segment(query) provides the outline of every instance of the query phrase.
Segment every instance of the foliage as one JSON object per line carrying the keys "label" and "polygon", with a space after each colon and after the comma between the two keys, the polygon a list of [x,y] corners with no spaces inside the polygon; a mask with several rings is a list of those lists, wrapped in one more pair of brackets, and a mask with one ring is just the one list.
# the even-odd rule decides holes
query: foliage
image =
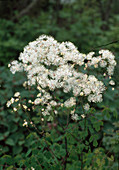
{"label": "foliage", "polygon": [[25,136],[27,135],[27,131],[24,129],[22,125],[24,120],[26,116],[20,111],[19,113],[14,114],[10,108],[9,110],[6,106],[6,103],[9,98],[10,97],[11,97],[16,89],[22,89],[22,86],[21,86],[24,80],[24,75],[18,75],[14,76],[7,70],[3,67],[1,67],[0,70],[0,85],[1,83],[0,92],[0,130],[1,128],[0,135],[0,150],[1,148],[0,155],[10,153],[13,155],[15,155],[20,154],[23,150],[23,149],[27,150],[30,146],[30,144],[29,142],[25,143]]}
{"label": "foliage", "polygon": [[[9,155],[4,155],[1,159],[1,163],[4,167],[11,166],[11,168],[16,167],[22,168],[27,167],[29,170],[32,166],[36,169],[63,169],[60,167],[64,166],[64,169],[79,169],[80,166],[84,169],[98,169],[102,170],[104,167],[107,168],[114,169],[112,168],[118,169],[118,162],[117,164],[118,157],[115,157],[115,153],[117,146],[116,142],[118,142],[117,139],[113,139],[113,148],[115,150],[109,150],[106,154],[107,144],[102,145],[102,140],[104,140],[105,136],[108,135],[105,130],[104,138],[102,136],[102,131],[105,127],[104,123],[107,118],[105,115],[105,111],[98,113],[94,110],[90,110],[89,117],[88,119],[83,119],[76,123],[71,122],[67,126],[67,121],[64,117],[60,117],[59,119],[54,122],[45,124],[45,123],[40,124],[38,121],[33,118],[34,124],[29,125],[28,129],[30,133],[25,139],[24,143],[30,142],[30,148],[26,152],[22,152],[22,154],[15,154],[14,159]],[[86,126],[83,125],[86,120]],[[114,138],[116,136],[113,131]],[[36,130],[36,132],[32,131]],[[115,158],[115,163],[114,161]]]}
{"label": "foliage", "polygon": [[[86,123],[84,127],[85,119],[81,119],[74,125],[72,121],[70,121],[67,127],[66,117],[62,116],[52,122],[43,123],[39,115],[30,113],[30,118],[23,109],[18,111],[20,112],[13,113],[11,109],[6,107],[6,103],[13,95],[17,91],[22,91],[23,95],[30,99],[34,98],[35,91],[30,90],[31,96],[29,94],[26,90],[23,90],[22,84],[25,79],[25,75],[19,73],[13,76],[5,67],[0,67],[0,169],[27,169],[29,170],[33,168],[38,169],[62,169],[75,170],[82,169],[86,170],[99,169],[99,170],[108,169],[117,170],[119,166],[118,160],[119,160],[118,152],[119,144],[119,127],[118,123],[119,113],[119,56],[119,44],[117,42],[103,47],[110,49],[115,53],[117,64],[114,76],[114,79],[116,83],[115,90],[110,87],[104,95],[104,101],[96,106],[95,105],[96,110],[91,109],[87,116]],[[24,3],[28,4],[28,0],[22,4],[16,0],[8,2],[7,7],[1,5],[0,16],[0,65],[6,65],[11,61],[18,58],[19,54],[28,42],[33,40],[42,34],[52,35],[59,41],[71,41],[78,47],[80,51],[84,53],[99,49],[94,47],[96,47],[119,39],[119,25],[118,0],[112,2],[104,0],[97,1],[95,0],[88,1],[84,0],[73,0],[66,3],[59,1],[49,0],[51,1],[39,1],[40,5],[36,7],[26,15],[17,20],[13,19],[15,15],[19,15],[20,10],[25,7]],[[29,127],[22,127],[25,119],[29,122]],[[34,127],[30,122],[34,122]],[[7,9],[7,13],[3,12]]]}
{"label": "foliage", "polygon": [[[103,168],[118,169],[118,149],[117,151],[119,141],[117,127],[118,129],[118,123],[117,119],[118,113],[118,98],[119,92],[116,87],[114,92],[110,87],[105,95],[103,103],[99,104],[96,110],[92,109],[87,113],[86,118],[82,118],[77,122],[72,122],[71,120],[67,126],[67,117],[63,116],[66,114],[64,114],[54,120],[54,122],[42,122],[39,116],[39,112],[36,114],[31,113],[27,115],[24,110],[19,110],[18,112],[12,113],[10,109],[6,107],[6,103],[9,98],[17,91],[22,91],[23,96],[33,100],[36,92],[35,89],[30,89],[29,93],[23,89],[22,85],[25,79],[25,75],[21,74],[13,75],[7,70],[3,67],[1,67],[1,75],[0,73],[1,87],[0,96],[2,101],[1,106],[1,129],[3,129],[0,136],[1,154],[0,163],[5,169],[22,168],[31,169],[32,166],[36,169],[60,169],[62,166],[65,169],[79,169],[80,166],[84,169],[98,169],[102,170]],[[23,127],[24,119],[28,120],[28,127]],[[81,111],[78,108],[77,113]],[[65,109],[61,111],[65,113]],[[33,124],[29,123],[33,121]],[[32,94],[31,96],[28,94]]]}

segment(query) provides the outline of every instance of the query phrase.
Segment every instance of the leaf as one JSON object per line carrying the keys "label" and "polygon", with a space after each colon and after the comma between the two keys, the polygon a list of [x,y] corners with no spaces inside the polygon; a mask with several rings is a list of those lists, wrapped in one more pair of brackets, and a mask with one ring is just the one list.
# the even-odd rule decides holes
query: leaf
{"label": "leaf", "polygon": [[0,133],[0,141],[4,139],[4,137],[2,133]]}
{"label": "leaf", "polygon": [[95,133],[94,132],[94,129],[89,125],[89,129],[91,134]]}
{"label": "leaf", "polygon": [[5,143],[11,146],[14,146],[15,144],[13,140],[14,139],[8,138]]}
{"label": "leaf", "polygon": [[12,166],[13,165],[9,166],[6,170],[13,170],[15,168]]}
{"label": "leaf", "polygon": [[97,140],[94,140],[93,142],[93,146],[97,147],[98,143]]}
{"label": "leaf", "polygon": [[12,164],[13,160],[14,159],[10,156],[12,155],[5,155],[2,157],[3,161],[2,163],[5,164],[3,163]]}
{"label": "leaf", "polygon": [[24,139],[23,141],[19,141],[18,143],[19,145],[23,145],[25,143]]}
{"label": "leaf", "polygon": [[8,136],[10,132],[8,131],[4,133],[4,136],[7,137]]}
{"label": "leaf", "polygon": [[33,150],[29,149],[26,154],[25,156],[28,157],[28,156],[32,151]]}
{"label": "leaf", "polygon": [[20,153],[21,153],[22,149],[22,147],[20,146],[14,146],[13,149],[13,154],[16,155]]}
{"label": "leaf", "polygon": [[89,142],[92,142],[93,140],[93,136],[91,136],[89,140]]}
{"label": "leaf", "polygon": [[95,126],[94,126],[96,131],[98,132],[100,129],[100,125],[99,124],[95,124]]}
{"label": "leaf", "polygon": [[114,112],[113,110],[113,115],[117,120],[118,115],[116,110]]}

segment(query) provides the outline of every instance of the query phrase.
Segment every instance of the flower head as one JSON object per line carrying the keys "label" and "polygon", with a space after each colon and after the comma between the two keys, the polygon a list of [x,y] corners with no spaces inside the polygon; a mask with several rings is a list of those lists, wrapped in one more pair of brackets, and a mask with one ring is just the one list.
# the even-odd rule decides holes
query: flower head
{"label": "flower head", "polygon": [[[96,57],[94,52],[90,52],[88,55],[80,53],[73,43],[69,42],[65,42],[59,43],[54,38],[50,36],[42,35],[34,41],[29,43],[24,49],[24,50],[20,55],[19,60],[12,61],[9,65],[10,69],[12,73],[24,71],[26,72],[27,80],[22,84],[26,88],[35,85],[37,89],[38,93],[35,98],[33,103],[30,99],[28,103],[33,105],[32,109],[37,105],[42,105],[43,108],[42,113],[43,116],[49,115],[51,121],[51,112],[53,109],[56,116],[58,113],[57,107],[64,107],[69,108],[76,107],[76,97],[85,99],[89,102],[93,102],[95,103],[103,101],[102,95],[106,88],[103,82],[99,80],[96,76],[84,73],[80,69],[83,65],[85,71],[89,67],[96,69],[100,67],[104,69],[104,74],[101,75],[113,76],[115,65],[116,65],[115,56],[108,50],[99,50],[99,56]],[[19,100],[14,100],[14,98],[10,98],[12,99],[6,103],[8,107],[12,104]],[[78,120],[78,115],[71,112],[71,116],[73,120]],[[60,97],[55,97],[61,94],[60,91],[67,96],[63,101]],[[90,107],[88,103],[84,105],[84,110],[88,111]],[[17,92],[14,95],[14,97],[19,97],[21,93]],[[23,105],[23,109],[27,109],[27,105]],[[109,84],[114,85],[114,82],[111,80]],[[85,59],[87,61],[85,64]]]}

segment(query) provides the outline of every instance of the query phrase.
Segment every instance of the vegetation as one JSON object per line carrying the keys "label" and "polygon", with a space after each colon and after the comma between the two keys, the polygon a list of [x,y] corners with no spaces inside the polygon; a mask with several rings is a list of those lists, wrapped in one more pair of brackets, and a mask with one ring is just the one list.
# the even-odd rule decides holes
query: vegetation
{"label": "vegetation", "polygon": [[[21,2],[21,0],[13,0],[8,1],[0,1],[0,82],[0,169],[18,169],[51,169],[53,170],[58,169],[77,170],[81,169],[88,170],[104,170],[108,169],[117,170],[119,169],[119,150],[118,152],[119,144],[119,76],[118,78],[119,72],[119,25],[118,0],[89,0],[91,1],[83,0],[51,0],[47,1],[45,0],[37,1],[39,0],[30,1],[28,0]],[[86,121],[86,127],[84,129],[85,119],[82,119],[78,122],[70,121],[67,127],[67,120],[65,116],[62,116],[52,122],[51,121],[43,123],[37,112],[27,115],[25,110],[21,109],[17,112],[13,113],[11,108],[7,108],[6,105],[7,101],[13,96],[15,92],[20,91],[25,98],[33,100],[36,93],[35,87],[28,90],[24,89],[22,85],[26,78],[24,73],[18,73],[14,75],[8,70],[7,66],[13,59],[18,59],[20,51],[21,53],[25,45],[39,37],[42,34],[51,35],[60,42],[65,41],[71,41],[76,45],[81,53],[86,53],[104,48],[112,51],[116,57],[117,64],[113,78],[116,83],[113,91],[110,86],[105,93],[103,102],[95,105],[88,113]],[[28,127],[23,127],[24,120],[26,120],[30,123]],[[65,113],[65,109],[61,111]],[[103,46],[103,45],[108,44],[110,45]],[[35,122],[32,124],[29,122]]]}

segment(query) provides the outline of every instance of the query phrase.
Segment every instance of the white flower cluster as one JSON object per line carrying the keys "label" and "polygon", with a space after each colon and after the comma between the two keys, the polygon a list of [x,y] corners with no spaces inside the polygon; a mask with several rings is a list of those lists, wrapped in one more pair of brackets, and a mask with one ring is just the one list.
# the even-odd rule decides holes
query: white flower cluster
{"label": "white flower cluster", "polygon": [[[12,97],[7,103],[7,105],[6,103],[7,107],[11,107],[9,106],[15,102],[18,102],[20,97],[20,93],[18,92],[17,91],[14,95],[15,98]],[[14,110],[15,112],[16,108],[14,108]]]}
{"label": "white flower cluster", "polygon": [[[57,107],[59,106],[72,107],[76,105],[76,97],[84,96],[89,102],[102,102],[102,94],[105,89],[104,82],[100,81],[93,75],[89,75],[79,72],[80,67],[84,65],[85,69],[92,66],[97,67],[107,67],[107,75],[111,76],[113,74],[116,63],[114,59],[114,55],[108,50],[103,50],[99,51],[99,56],[93,58],[94,52],[91,52],[87,55],[80,53],[74,45],[70,42],[64,42],[60,43],[56,41],[53,37],[42,35],[35,41],[31,42],[25,47],[23,52],[20,54],[19,61],[15,60],[9,64],[10,69],[13,74],[18,71],[25,71],[27,74],[27,79],[28,81],[24,83],[24,86],[28,86],[37,85],[37,89],[39,90],[39,94],[38,94],[36,99],[31,103],[35,105],[45,105],[47,109],[43,109],[42,112],[43,115],[49,115],[53,107],[54,109],[54,113],[58,114],[57,113]],[[59,89],[63,89],[63,92],[66,93],[73,92],[71,97],[67,100],[63,102],[57,101],[53,95],[51,95],[53,90],[54,91]],[[78,116],[74,114],[71,114],[73,119],[78,119]],[[88,110],[90,106],[87,103],[84,108]],[[113,82],[109,84],[114,84]],[[87,60],[87,63],[84,62]]]}
{"label": "white flower cluster", "polygon": [[100,55],[96,57],[93,57],[94,53],[95,54],[94,52],[90,52],[87,56],[86,59],[88,60],[87,67],[94,66],[95,68],[99,67],[99,66],[103,68],[106,67],[107,67],[107,73],[109,76],[113,75],[115,66],[116,66],[115,56],[108,50],[100,50],[99,53]]}

